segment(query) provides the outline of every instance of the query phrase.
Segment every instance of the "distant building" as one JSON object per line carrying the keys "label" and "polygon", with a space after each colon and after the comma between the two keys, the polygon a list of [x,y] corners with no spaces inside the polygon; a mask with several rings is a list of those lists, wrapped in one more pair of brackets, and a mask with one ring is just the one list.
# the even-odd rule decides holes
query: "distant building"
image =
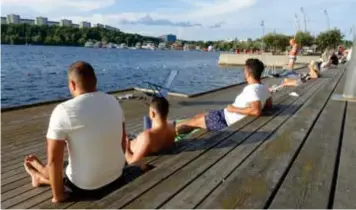
{"label": "distant building", "polygon": [[15,14],[11,14],[7,16],[7,23],[10,24],[19,24],[20,22],[20,16]]}
{"label": "distant building", "polygon": [[112,31],[116,31],[117,29],[117,28],[107,25],[105,25],[104,28]]}
{"label": "distant building", "polygon": [[38,25],[47,25],[48,23],[48,18],[44,17],[36,17],[36,19],[35,24]]}
{"label": "distant building", "polygon": [[20,24],[27,24],[34,25],[35,23],[35,21],[31,19],[20,19]]}
{"label": "distant building", "polygon": [[96,23],[98,24],[94,24],[94,27],[103,28],[104,28],[104,25],[102,24]]}
{"label": "distant building", "polygon": [[60,20],[60,26],[68,26],[68,27],[72,26],[72,21],[67,19],[64,19]]}
{"label": "distant building", "polygon": [[47,25],[50,26],[58,26],[61,24],[59,22],[53,21],[47,21]]}
{"label": "distant building", "polygon": [[91,27],[91,23],[90,22],[82,21],[81,23],[80,21],[79,27],[82,28],[90,28]]}
{"label": "distant building", "polygon": [[72,24],[71,27],[76,28],[80,28],[80,25],[78,24]]}
{"label": "distant building", "polygon": [[1,24],[7,24],[7,22],[6,17],[1,17]]}
{"label": "distant building", "polygon": [[171,43],[169,44],[176,42],[177,38],[176,35],[170,34],[166,35],[165,35],[158,37],[161,39],[165,42],[167,43]]}

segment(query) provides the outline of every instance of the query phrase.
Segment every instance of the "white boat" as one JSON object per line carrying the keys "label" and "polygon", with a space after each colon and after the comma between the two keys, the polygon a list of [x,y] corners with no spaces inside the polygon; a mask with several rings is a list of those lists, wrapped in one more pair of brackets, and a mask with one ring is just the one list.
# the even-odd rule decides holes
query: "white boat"
{"label": "white boat", "polygon": [[125,43],[121,43],[118,48],[123,49],[127,49],[128,48],[126,44]]}
{"label": "white boat", "polygon": [[141,47],[142,49],[151,50],[155,50],[156,49],[154,43],[150,42],[145,42]]}
{"label": "white boat", "polygon": [[91,41],[87,41],[84,46],[85,47],[91,48],[94,47],[94,43]]}

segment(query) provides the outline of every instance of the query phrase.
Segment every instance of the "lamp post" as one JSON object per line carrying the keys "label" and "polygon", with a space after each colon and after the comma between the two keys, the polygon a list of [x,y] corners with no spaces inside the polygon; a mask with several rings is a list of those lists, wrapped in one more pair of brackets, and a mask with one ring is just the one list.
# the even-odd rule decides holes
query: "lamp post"
{"label": "lamp post", "polygon": [[261,52],[265,51],[264,50],[264,40],[263,42],[264,34],[264,22],[262,19],[261,24],[262,32],[261,47]]}
{"label": "lamp post", "polygon": [[303,15],[304,21],[304,32],[307,32],[307,23],[305,14],[303,6],[302,8],[301,6],[300,10]]}
{"label": "lamp post", "polygon": [[295,17],[296,31],[294,37],[295,38],[296,38],[296,34],[300,31],[300,24],[297,14],[295,14],[294,19]]}
{"label": "lamp post", "polygon": [[325,8],[324,13],[326,17],[327,25],[327,29],[330,30],[330,21],[328,13],[326,9]]}

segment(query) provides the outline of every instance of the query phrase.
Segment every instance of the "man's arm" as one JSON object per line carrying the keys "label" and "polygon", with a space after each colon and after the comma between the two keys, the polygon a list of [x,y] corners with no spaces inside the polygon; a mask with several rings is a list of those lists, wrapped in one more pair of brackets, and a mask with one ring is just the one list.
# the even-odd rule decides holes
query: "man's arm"
{"label": "man's arm", "polygon": [[70,120],[66,112],[60,104],[53,111],[50,120],[49,126],[46,137],[47,137],[47,160],[48,158],[47,165],[50,185],[51,185],[53,197],[51,202],[60,202],[65,200],[63,180],[63,169],[64,149],[66,145],[66,141],[64,141],[68,139],[68,133],[71,129]]}
{"label": "man's arm", "polygon": [[121,143],[123,151],[124,153],[126,150],[127,145],[126,144],[127,140],[126,142],[127,138],[125,126],[125,124],[123,121],[122,128],[122,132],[123,130],[122,137],[121,141],[122,141]]}
{"label": "man's arm", "polygon": [[133,146],[129,141],[126,146],[125,157],[128,164],[130,164],[138,161],[144,158],[149,152],[149,135],[147,132],[143,132],[134,140],[132,140],[136,142],[135,143]]}
{"label": "man's arm", "polygon": [[261,102],[259,101],[252,101],[254,102],[250,102],[250,106],[246,108],[241,108],[235,107],[232,105],[228,105],[227,110],[227,111],[236,113],[246,115],[253,116],[257,116],[257,117],[261,115]]}
{"label": "man's arm", "polygon": [[53,198],[52,197],[52,202],[60,202],[64,200],[65,198],[64,192],[63,177],[63,169],[64,149],[66,144],[64,140],[47,139],[48,147],[48,159],[47,166],[49,175],[49,179],[52,190]]}

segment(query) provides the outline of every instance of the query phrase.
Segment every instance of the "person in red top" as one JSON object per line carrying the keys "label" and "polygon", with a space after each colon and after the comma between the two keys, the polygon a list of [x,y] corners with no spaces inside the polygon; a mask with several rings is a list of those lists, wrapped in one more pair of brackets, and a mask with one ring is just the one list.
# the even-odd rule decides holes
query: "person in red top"
{"label": "person in red top", "polygon": [[295,63],[297,59],[298,47],[298,46],[295,39],[291,39],[290,42],[290,44],[292,48],[290,52],[289,53],[289,61],[288,68],[289,70],[293,70],[294,68]]}

